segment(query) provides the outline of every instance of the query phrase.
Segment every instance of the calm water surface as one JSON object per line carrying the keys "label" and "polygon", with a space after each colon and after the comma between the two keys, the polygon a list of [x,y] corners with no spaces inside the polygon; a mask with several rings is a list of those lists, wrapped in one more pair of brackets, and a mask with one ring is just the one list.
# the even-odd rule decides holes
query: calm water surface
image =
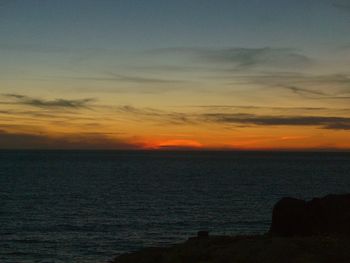
{"label": "calm water surface", "polygon": [[274,153],[262,152],[258,153],[220,152],[124,152],[100,151],[0,151],[0,263],[56,262],[73,263],[77,262],[88,263],[105,262],[121,252],[130,251],[146,246],[161,245],[183,241],[201,229],[208,229],[215,234],[230,234],[261,233],[268,230],[272,206],[280,197],[289,196],[304,198],[329,194],[350,192],[350,153]]}

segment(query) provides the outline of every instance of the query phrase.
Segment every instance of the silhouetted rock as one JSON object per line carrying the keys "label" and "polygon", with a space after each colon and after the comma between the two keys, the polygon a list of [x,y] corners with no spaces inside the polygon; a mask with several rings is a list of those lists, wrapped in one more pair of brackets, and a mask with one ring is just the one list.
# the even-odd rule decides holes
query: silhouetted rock
{"label": "silhouetted rock", "polygon": [[270,230],[271,234],[282,236],[300,236],[323,235],[333,234],[350,235],[350,194],[345,195],[329,195],[323,198],[315,198],[307,202],[306,201],[293,198],[284,198],[277,202],[273,209],[272,222]]}
{"label": "silhouetted rock", "polygon": [[309,263],[313,262],[322,263],[350,263],[350,194],[348,195],[329,195],[323,198],[315,198],[310,201],[306,201],[293,198],[282,198],[274,207],[270,231],[271,235],[241,236],[209,236],[208,231],[199,231],[196,236],[183,243],[164,248],[146,248],[136,252],[124,254],[114,259],[113,263],[225,263],[230,262],[253,263],[279,263],[283,262],[294,263]]}
{"label": "silhouetted rock", "polygon": [[197,233],[197,237],[200,238],[205,238],[209,237],[209,232],[207,231],[198,231]]}
{"label": "silhouetted rock", "polygon": [[114,259],[113,263],[239,263],[324,263],[350,263],[350,237],[326,237],[322,236],[300,237],[294,237],[258,236],[238,236],[234,237],[224,236],[210,236],[207,238],[191,238],[186,242],[163,248],[148,248],[135,252],[121,255]]}

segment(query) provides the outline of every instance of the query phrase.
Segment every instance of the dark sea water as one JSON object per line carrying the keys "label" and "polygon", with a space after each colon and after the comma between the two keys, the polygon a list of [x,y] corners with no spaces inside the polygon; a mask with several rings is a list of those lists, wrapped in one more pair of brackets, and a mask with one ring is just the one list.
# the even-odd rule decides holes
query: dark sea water
{"label": "dark sea water", "polygon": [[146,246],[161,245],[183,241],[200,229],[208,229],[214,234],[229,234],[262,233],[269,229],[272,205],[282,196],[291,196],[309,199],[314,196],[321,196],[331,193],[350,193],[350,153],[291,153],[245,152],[124,152],[100,151],[0,151],[0,263],[67,262],[105,262],[121,252],[132,251]]}

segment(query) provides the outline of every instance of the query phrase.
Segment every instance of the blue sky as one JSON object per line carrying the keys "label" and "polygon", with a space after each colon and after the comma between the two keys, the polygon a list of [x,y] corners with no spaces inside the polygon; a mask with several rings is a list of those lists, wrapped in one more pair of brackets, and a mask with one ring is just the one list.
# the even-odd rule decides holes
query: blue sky
{"label": "blue sky", "polygon": [[350,16],[350,11],[340,4],[346,5],[346,1],[319,0],[298,0],[294,1],[278,0],[261,1],[256,0],[244,1],[210,1],[206,0],[178,1],[139,1],[83,0],[63,1],[51,0],[47,1],[33,0],[21,1],[2,1],[0,36],[4,44],[22,47],[34,45],[40,48],[96,48],[119,49],[143,49],[179,46],[241,46],[250,47],[273,46],[289,46],[311,50],[318,50],[346,44],[350,42],[349,30]]}

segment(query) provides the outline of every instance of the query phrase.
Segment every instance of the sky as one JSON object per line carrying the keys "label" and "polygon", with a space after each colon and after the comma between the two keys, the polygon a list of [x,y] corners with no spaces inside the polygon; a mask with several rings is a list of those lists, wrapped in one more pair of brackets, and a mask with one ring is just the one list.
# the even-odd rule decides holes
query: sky
{"label": "sky", "polygon": [[0,149],[140,149],[279,150],[350,150],[350,0],[180,0],[174,1],[160,0],[0,0]]}

